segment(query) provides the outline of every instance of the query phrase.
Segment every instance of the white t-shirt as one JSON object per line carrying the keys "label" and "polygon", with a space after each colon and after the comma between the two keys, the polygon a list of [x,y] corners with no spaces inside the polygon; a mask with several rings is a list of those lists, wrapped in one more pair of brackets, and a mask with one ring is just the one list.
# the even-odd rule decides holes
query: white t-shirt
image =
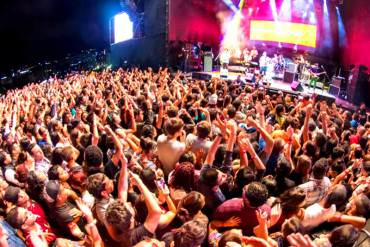
{"label": "white t-shirt", "polygon": [[331,205],[331,207],[327,209],[322,207],[319,203],[316,203],[306,208],[304,215],[304,219],[302,221],[302,225],[306,231],[310,231],[321,224],[328,220],[329,218],[333,216],[336,211],[336,207],[335,205]]}
{"label": "white t-shirt", "polygon": [[180,142],[176,140],[168,140],[166,135],[163,134],[158,137],[157,142],[157,149],[158,157],[162,165],[164,174],[167,176],[174,168],[176,164],[185,150],[185,143]]}
{"label": "white t-shirt", "polygon": [[209,149],[212,144],[212,142],[204,139],[199,138],[199,137],[193,134],[189,134],[186,139],[186,147],[191,147],[190,150],[191,151],[194,153],[201,149],[204,149],[205,153],[207,153]]}

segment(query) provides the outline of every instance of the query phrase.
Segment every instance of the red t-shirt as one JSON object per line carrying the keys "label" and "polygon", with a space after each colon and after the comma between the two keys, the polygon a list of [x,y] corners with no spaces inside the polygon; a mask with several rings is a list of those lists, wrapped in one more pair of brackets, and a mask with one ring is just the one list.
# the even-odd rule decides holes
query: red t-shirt
{"label": "red t-shirt", "polygon": [[29,211],[38,216],[36,220],[36,222],[40,227],[41,228],[43,233],[45,233],[45,237],[48,243],[49,244],[53,242],[56,238],[56,236],[53,230],[47,220],[47,218],[43,209],[39,204],[33,201],[31,201],[30,206],[26,209]]}
{"label": "red t-shirt", "polygon": [[350,137],[350,142],[351,146],[353,144],[358,144],[359,142],[360,137],[357,135],[353,135],[351,136]]}

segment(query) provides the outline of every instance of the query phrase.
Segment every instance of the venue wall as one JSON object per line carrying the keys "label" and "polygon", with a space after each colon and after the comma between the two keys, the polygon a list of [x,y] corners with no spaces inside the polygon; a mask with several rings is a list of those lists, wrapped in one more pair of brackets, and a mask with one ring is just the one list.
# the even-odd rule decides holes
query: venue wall
{"label": "venue wall", "polygon": [[370,9],[369,0],[345,0],[344,3],[344,13],[343,11],[346,36],[345,44],[342,48],[342,61],[344,65],[348,66],[352,64],[357,65],[361,64],[367,66],[370,70],[370,29],[369,25],[370,21]]}
{"label": "venue wall", "polygon": [[211,45],[217,45],[220,43],[221,35],[221,29],[220,24],[216,16],[217,10],[217,6],[214,0],[169,0],[169,27],[168,40],[173,41],[202,42]]}

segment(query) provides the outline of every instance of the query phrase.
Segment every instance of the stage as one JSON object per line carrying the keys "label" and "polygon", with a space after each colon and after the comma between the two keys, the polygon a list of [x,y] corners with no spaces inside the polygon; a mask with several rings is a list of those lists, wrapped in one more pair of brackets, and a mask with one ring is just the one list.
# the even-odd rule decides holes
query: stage
{"label": "stage", "polygon": [[[340,98],[330,94],[327,90],[323,89],[323,87],[314,89],[309,87],[303,82],[300,83],[303,89],[302,91],[297,91],[293,90],[290,83],[286,83],[282,80],[278,79],[269,79],[269,83],[265,82],[263,84],[268,90],[272,92],[277,92],[281,91],[285,93],[296,95],[311,95],[315,93],[319,100],[324,99],[330,104],[335,102],[337,106],[340,106],[347,109],[354,110],[356,107],[352,104]],[[229,72],[227,78],[223,78],[221,79],[235,81],[238,77],[248,85],[252,84],[251,80],[253,76],[252,74],[248,74],[237,72]],[[193,79],[205,79],[203,80],[214,78],[220,78],[220,71],[214,71],[212,72],[194,72],[190,74]]]}

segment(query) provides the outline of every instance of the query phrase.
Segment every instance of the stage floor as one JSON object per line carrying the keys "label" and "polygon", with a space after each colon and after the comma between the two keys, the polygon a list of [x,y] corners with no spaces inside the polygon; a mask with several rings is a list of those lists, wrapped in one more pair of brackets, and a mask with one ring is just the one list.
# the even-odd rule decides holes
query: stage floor
{"label": "stage floor", "polygon": [[[335,102],[339,106],[352,110],[356,109],[356,106],[344,100],[339,98],[332,95],[326,90],[321,89],[317,88],[313,89],[306,86],[302,83],[303,92],[296,91],[292,90],[291,85],[280,80],[270,79],[270,85],[266,86],[269,90],[274,91],[281,91],[287,93],[298,95],[311,95],[315,93],[322,98],[326,98],[330,102]],[[246,75],[241,73],[235,72],[229,72],[228,77],[222,79],[229,80],[236,80],[239,75],[243,81],[244,79],[248,84],[251,78],[246,78]],[[220,71],[214,71],[212,72],[197,72],[205,75],[212,76],[212,78],[220,78]]]}

